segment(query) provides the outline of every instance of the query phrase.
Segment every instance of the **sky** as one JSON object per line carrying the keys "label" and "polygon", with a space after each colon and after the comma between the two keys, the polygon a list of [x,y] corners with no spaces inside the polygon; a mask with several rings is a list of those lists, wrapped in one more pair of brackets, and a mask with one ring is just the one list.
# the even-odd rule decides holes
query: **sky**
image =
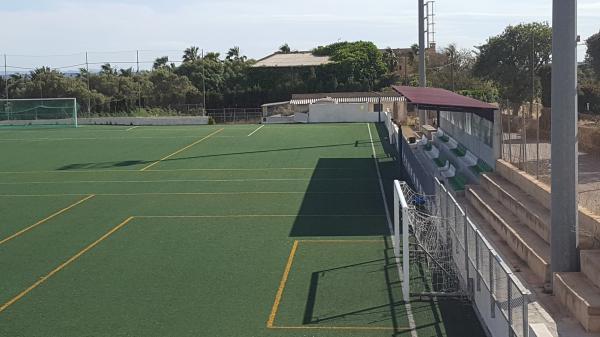
{"label": "sky", "polygon": [[[275,51],[285,42],[293,49],[304,50],[339,41],[369,40],[381,47],[408,47],[417,41],[417,0],[301,0],[168,0],[0,0],[0,23],[2,27],[0,42],[0,54],[7,54],[8,63],[14,70],[45,65],[65,70],[78,68],[85,63],[85,52],[88,51],[88,61],[93,64],[109,61],[121,67],[135,66],[137,49],[143,68],[147,68],[153,59],[160,56],[169,56],[172,61],[180,59],[182,50],[192,45],[198,46],[204,50],[225,53],[231,46],[239,46],[243,54],[258,59]],[[507,25],[535,21],[551,22],[552,0],[437,0],[435,4],[436,38],[439,47],[455,42],[459,47],[471,49],[482,44],[491,36],[499,34]],[[600,0],[578,0],[578,29],[582,39],[600,31]],[[580,60],[585,57],[585,47],[580,47]]]}

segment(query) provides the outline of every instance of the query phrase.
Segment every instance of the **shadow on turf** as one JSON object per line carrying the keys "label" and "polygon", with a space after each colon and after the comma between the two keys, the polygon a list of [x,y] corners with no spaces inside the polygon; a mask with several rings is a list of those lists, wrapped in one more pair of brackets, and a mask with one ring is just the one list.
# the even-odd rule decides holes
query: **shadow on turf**
{"label": "shadow on turf", "polygon": [[[320,158],[307,189],[307,193],[299,211],[299,216],[296,220],[290,233],[290,237],[324,237],[347,236],[381,236],[390,234],[380,193],[376,168],[373,158]],[[383,153],[378,153],[377,162],[381,175],[388,205],[388,209],[392,210],[393,192],[393,180],[402,177],[402,170],[397,160],[397,154],[389,142],[385,125],[377,125],[374,135],[373,144],[382,144]],[[355,169],[352,174],[358,181],[353,186],[360,191],[358,180],[367,178],[374,179],[371,186],[364,186],[366,192],[376,191],[376,193],[360,195],[342,195],[334,197],[315,193],[323,191],[323,183],[320,179],[324,168]],[[312,214],[334,215],[339,214],[367,215],[380,214],[379,218],[338,218],[332,217],[322,221],[317,221],[313,218],[301,216]],[[357,141],[354,145],[366,144],[370,149],[371,145],[370,141]]]}
{"label": "shadow on turf", "polygon": [[[390,235],[378,187],[377,176],[372,158],[320,158],[317,163],[316,167],[307,187],[305,195],[290,233],[290,237],[337,237],[360,236],[377,236]],[[326,184],[321,178],[324,174],[331,174],[323,169],[355,169],[344,173],[346,179],[356,179],[355,183],[351,181],[344,184]],[[364,194],[351,193],[343,194],[350,190]],[[335,194],[321,194],[325,190]],[[367,183],[361,182],[368,178]],[[317,218],[313,215],[322,215]]]}
{"label": "shadow on turf", "polygon": [[[291,237],[314,236],[383,236],[385,242],[384,259],[359,263],[326,270],[312,272],[302,323],[306,325],[325,324],[341,319],[350,319],[354,317],[359,321],[366,315],[376,313],[380,319],[368,323],[389,323],[393,328],[392,336],[410,336],[410,332],[404,331],[397,318],[405,312],[405,304],[402,300],[401,285],[398,279],[398,271],[392,247],[386,237],[390,235],[385,217],[362,221],[355,221],[347,219],[334,219],[321,223],[309,218],[298,217],[290,233]],[[374,307],[358,308],[351,311],[319,316],[315,316],[319,286],[323,276],[338,269],[351,269],[378,262],[384,273],[389,303]],[[455,300],[447,299],[437,300],[431,299],[423,301],[412,300],[411,304],[415,318],[417,332],[427,332],[429,336],[441,337],[486,336],[470,304]],[[379,123],[374,136],[379,138],[372,143],[381,143],[384,151],[375,158],[380,171],[388,204],[388,209],[393,210],[393,179],[406,180],[406,174],[398,159],[398,154],[390,144],[385,126]],[[308,193],[303,201],[299,214],[312,214],[316,211],[344,214],[361,214],[384,213],[379,194],[368,196],[375,200],[379,208],[371,204],[372,200],[359,200],[359,204],[372,205],[371,207],[361,207],[353,202],[344,203],[348,199],[324,200],[317,194]],[[377,175],[373,159],[337,159],[321,158],[316,167],[338,168],[371,168],[371,174]],[[317,179],[320,171],[315,169],[315,174],[306,191],[318,190],[319,183]],[[363,178],[361,171],[356,170],[357,178]],[[422,283],[428,284],[422,272]]]}
{"label": "shadow on turf", "polygon": [[[383,237],[384,246],[382,259],[368,261],[312,272],[303,318],[303,325],[320,325],[325,326],[329,324],[340,325],[340,322],[360,322],[353,325],[377,326],[387,325],[392,327],[392,337],[406,332],[398,321],[399,313],[403,311],[404,303],[401,299],[400,283],[394,275],[397,271],[393,250],[389,245],[389,240]],[[341,271],[356,274],[364,273],[377,276],[378,273],[383,272],[385,280],[388,300],[385,304],[360,308],[354,308],[350,311],[331,312],[331,308],[321,313],[317,299],[319,297],[320,283],[331,277],[331,274]],[[368,289],[356,289],[356,292],[369,291]],[[323,301],[327,301],[325,292]]]}
{"label": "shadow on turf", "polygon": [[[360,147],[371,146],[371,140],[358,140],[352,143],[346,143],[325,145],[296,147],[271,149],[239,152],[234,152],[214,154],[193,156],[174,158],[170,158],[160,161],[164,162],[183,161],[193,159],[219,157],[254,154],[301,150],[325,148],[344,147],[349,146]],[[155,159],[153,160],[139,160],[117,161],[94,163],[80,163],[68,164],[57,169],[60,170],[70,170],[93,169],[104,169],[118,167],[125,167],[139,165],[145,165],[153,163],[161,159]]]}
{"label": "shadow on turf", "polygon": [[[389,238],[383,237],[384,246],[382,252],[383,258],[312,272],[303,315],[302,325],[307,326],[344,326],[345,324],[376,327],[387,326],[391,327],[390,336],[410,336],[410,330],[407,330],[408,322],[405,303],[402,299],[401,283],[398,278],[398,267]],[[486,335],[480,324],[472,307],[468,302],[452,299],[412,299],[410,303],[416,327],[417,334],[435,337],[485,337]],[[357,307],[350,309],[337,308],[332,310],[327,302],[331,300],[331,281],[326,281],[339,271],[355,274],[371,274],[367,277],[382,277],[378,274],[382,272],[386,286],[387,302],[376,306]],[[420,275],[414,276],[412,282],[423,283],[426,291],[431,290],[426,286],[430,282],[424,277],[425,273],[422,269]],[[357,284],[356,293],[368,292],[371,290],[360,288],[361,284]],[[339,284],[341,288],[348,284]]]}

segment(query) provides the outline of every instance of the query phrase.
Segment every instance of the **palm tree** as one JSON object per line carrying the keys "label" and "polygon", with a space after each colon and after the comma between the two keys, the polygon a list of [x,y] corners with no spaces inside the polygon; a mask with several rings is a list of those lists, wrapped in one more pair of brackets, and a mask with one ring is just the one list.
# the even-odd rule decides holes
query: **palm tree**
{"label": "palm tree", "polygon": [[120,69],[120,76],[125,77],[132,77],[133,75],[133,69],[131,66],[130,68],[124,69]]}
{"label": "palm tree", "polygon": [[411,63],[414,62],[419,54],[419,52],[420,48],[418,44],[413,44],[411,47],[411,51],[409,55],[409,56]]}
{"label": "palm tree", "polygon": [[291,49],[289,45],[286,43],[279,47],[279,52],[283,54],[287,54],[291,53]]}
{"label": "palm tree", "polygon": [[52,70],[48,67],[43,66],[35,69],[32,71],[31,71],[30,75],[32,79],[36,79],[39,76],[46,73],[50,73],[51,71]]}
{"label": "palm tree", "polygon": [[106,63],[106,64],[101,65],[101,69],[100,73],[108,75],[111,75],[116,73],[116,70],[113,70],[113,69],[110,63]]}
{"label": "palm tree", "polygon": [[183,58],[183,62],[185,63],[189,62],[193,62],[199,59],[199,47],[195,46],[192,46],[184,50]]}
{"label": "palm tree", "polygon": [[159,69],[165,67],[169,61],[168,56],[164,56],[156,59],[153,64],[153,69]]}
{"label": "palm tree", "polygon": [[395,72],[398,70],[400,63],[400,58],[397,51],[396,51],[390,47],[389,47],[387,48],[386,48],[383,54],[384,58],[385,61],[388,66],[388,71],[391,73]]}
{"label": "palm tree", "polygon": [[228,52],[227,51],[226,59],[229,60],[238,60],[240,55],[240,48],[237,46],[233,46],[235,47],[230,48]]}
{"label": "palm tree", "polygon": [[87,78],[88,75],[89,77],[89,71],[85,68],[79,68],[79,72],[78,77],[82,77]]}
{"label": "palm tree", "polygon": [[454,69],[456,68],[455,59],[456,54],[457,56],[457,49],[455,44],[450,44],[449,46],[445,48],[445,52],[446,56],[448,59],[448,63],[450,66],[450,75],[451,87],[452,91],[456,91],[455,90]]}
{"label": "palm tree", "polygon": [[204,58],[208,60],[219,61],[220,53],[216,52],[210,52],[206,54],[205,54]]}

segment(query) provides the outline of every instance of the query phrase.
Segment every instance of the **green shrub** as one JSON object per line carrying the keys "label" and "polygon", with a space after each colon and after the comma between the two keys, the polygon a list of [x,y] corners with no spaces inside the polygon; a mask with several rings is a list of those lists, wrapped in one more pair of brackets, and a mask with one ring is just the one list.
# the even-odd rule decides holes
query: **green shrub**
{"label": "green shrub", "polygon": [[[581,85],[580,84],[578,101],[579,105],[579,112],[585,112],[600,113],[600,83],[589,82]],[[588,103],[589,105],[589,111],[588,108]]]}
{"label": "green shrub", "polygon": [[494,89],[490,90],[478,90],[474,89],[476,90],[462,90],[458,91],[458,94],[476,99],[486,102],[490,103],[497,102],[499,99],[499,95],[498,90]]}

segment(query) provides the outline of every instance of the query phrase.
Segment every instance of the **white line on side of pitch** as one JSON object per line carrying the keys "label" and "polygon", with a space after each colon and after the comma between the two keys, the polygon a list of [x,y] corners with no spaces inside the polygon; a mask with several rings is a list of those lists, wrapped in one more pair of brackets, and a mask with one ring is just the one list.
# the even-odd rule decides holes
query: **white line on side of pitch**
{"label": "white line on side of pitch", "polygon": [[248,133],[248,137],[252,136],[253,135],[265,126],[264,124],[262,125],[249,134]]}

